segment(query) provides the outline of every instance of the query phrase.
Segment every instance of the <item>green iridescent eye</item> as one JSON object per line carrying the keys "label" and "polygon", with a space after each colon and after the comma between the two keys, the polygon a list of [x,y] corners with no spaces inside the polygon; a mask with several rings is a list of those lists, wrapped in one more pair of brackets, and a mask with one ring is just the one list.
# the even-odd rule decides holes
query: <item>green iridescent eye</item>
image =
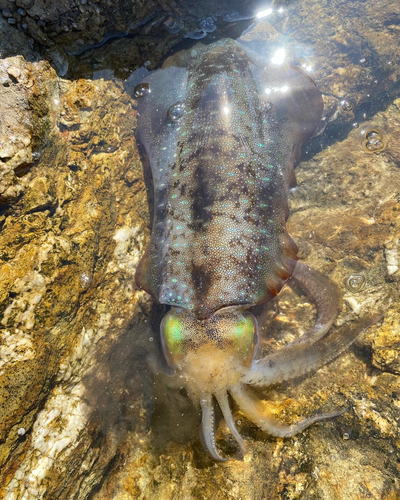
{"label": "green iridescent eye", "polygon": [[165,318],[164,329],[164,336],[169,350],[171,354],[175,355],[180,353],[182,349],[183,331],[183,326],[181,321],[178,317],[170,316]]}
{"label": "green iridescent eye", "polygon": [[161,336],[164,354],[168,363],[171,367],[175,367],[181,357],[183,352],[184,330],[182,319],[172,310],[163,318],[161,325]]}
{"label": "green iridescent eye", "polygon": [[248,316],[242,316],[234,329],[234,336],[238,339],[240,339],[244,337],[251,337],[254,333],[254,321],[252,317]]}
{"label": "green iridescent eye", "polygon": [[256,341],[257,335],[257,328],[256,324],[255,319],[252,314],[244,314],[239,317],[237,322],[233,329],[233,336],[236,348],[238,351],[246,356],[252,356],[254,349]]}

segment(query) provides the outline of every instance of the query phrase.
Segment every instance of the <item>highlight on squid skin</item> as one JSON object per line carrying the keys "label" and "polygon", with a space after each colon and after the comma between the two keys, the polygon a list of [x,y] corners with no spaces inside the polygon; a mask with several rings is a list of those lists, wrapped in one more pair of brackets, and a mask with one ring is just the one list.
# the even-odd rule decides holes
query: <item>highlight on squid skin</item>
{"label": "highlight on squid skin", "polygon": [[[161,340],[165,359],[174,373],[170,379],[186,387],[189,397],[202,411],[201,435],[205,448],[215,460],[225,460],[216,447],[214,405],[218,404],[226,423],[237,443],[239,458],[245,454],[246,446],[235,425],[230,406],[230,396],[248,419],[273,436],[288,437],[300,432],[314,422],[340,415],[344,410],[312,416],[286,427],[263,408],[251,388],[267,386],[296,378],[320,367],[342,352],[359,334],[360,330],[340,330],[328,333],[339,311],[339,294],[330,280],[297,260],[297,246],[287,233],[286,222],[289,215],[287,192],[296,185],[294,168],[300,159],[301,147],[316,131],[323,112],[322,96],[315,84],[301,69],[289,66],[285,61],[285,51],[272,47],[269,53],[259,52],[245,37],[236,41],[224,40],[208,45],[198,44],[190,50],[177,53],[166,60],[160,69],[150,74],[136,89],[138,116],[136,136],[144,167],[151,179],[152,231],[149,245],[137,269],[136,280],[138,286],[149,293],[156,302],[171,307],[161,322]],[[261,359],[257,357],[259,330],[252,308],[266,303],[278,294],[286,283],[300,287],[316,306],[317,316],[314,326],[303,335],[280,350]]]}

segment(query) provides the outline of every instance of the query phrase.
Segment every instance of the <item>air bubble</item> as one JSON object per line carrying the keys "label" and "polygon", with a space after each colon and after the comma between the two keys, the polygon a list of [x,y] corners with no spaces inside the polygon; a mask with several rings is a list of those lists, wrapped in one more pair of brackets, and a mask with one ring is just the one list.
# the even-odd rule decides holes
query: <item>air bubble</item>
{"label": "air bubble", "polygon": [[373,127],[375,128],[367,128],[362,131],[361,138],[362,146],[365,151],[369,153],[376,153],[382,151],[386,148],[386,137],[384,133],[381,129]]}
{"label": "air bubble", "polygon": [[365,287],[366,281],[365,276],[362,274],[353,274],[355,275],[351,275],[347,278],[345,283],[346,287],[349,291],[356,292],[360,292]]}
{"label": "air bubble", "polygon": [[150,87],[148,83],[144,82],[139,84],[134,87],[134,93],[135,97],[143,97],[150,93]]}
{"label": "air bubble", "polygon": [[379,151],[383,149],[383,145],[382,141],[378,140],[375,140],[375,141],[367,143],[366,147],[369,151],[374,152]]}
{"label": "air bubble", "polygon": [[91,278],[87,273],[83,272],[80,276],[79,279],[80,285],[82,289],[87,289],[92,281]]}
{"label": "air bubble", "polygon": [[174,104],[168,109],[168,116],[170,120],[175,122],[180,120],[183,117],[184,113],[185,107],[184,103],[180,102],[178,102]]}
{"label": "air bubble", "polygon": [[350,437],[348,433],[343,433],[343,437],[342,435],[343,440],[348,440]]}
{"label": "air bubble", "polygon": [[153,337],[149,337],[149,342],[153,342],[154,338],[153,340]]}
{"label": "air bubble", "polygon": [[352,111],[354,107],[353,103],[350,101],[346,99],[345,99],[341,101],[340,100],[340,104],[343,110],[347,112]]}

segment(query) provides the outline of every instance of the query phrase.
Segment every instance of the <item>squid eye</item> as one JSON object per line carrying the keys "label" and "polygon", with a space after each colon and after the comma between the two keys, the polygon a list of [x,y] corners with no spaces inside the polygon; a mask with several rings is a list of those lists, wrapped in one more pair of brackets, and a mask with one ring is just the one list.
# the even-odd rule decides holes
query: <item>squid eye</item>
{"label": "squid eye", "polygon": [[164,354],[168,363],[172,367],[176,367],[183,354],[183,348],[184,332],[183,321],[170,310],[164,317],[161,323],[161,337]]}
{"label": "squid eye", "polygon": [[232,331],[232,335],[235,347],[239,353],[244,356],[244,364],[246,365],[251,364],[258,338],[258,331],[256,319],[251,313],[245,313],[240,315],[237,322]]}
{"label": "squid eye", "polygon": [[236,326],[235,326],[233,334],[238,339],[247,338],[253,334],[255,326],[254,321],[255,320],[251,317],[242,315],[239,320]]}

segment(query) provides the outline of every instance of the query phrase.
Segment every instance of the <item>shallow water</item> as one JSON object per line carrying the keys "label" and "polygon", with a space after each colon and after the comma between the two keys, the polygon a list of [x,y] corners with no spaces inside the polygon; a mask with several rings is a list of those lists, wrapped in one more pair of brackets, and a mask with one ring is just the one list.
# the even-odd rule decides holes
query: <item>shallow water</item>
{"label": "shallow water", "polygon": [[[109,38],[93,50],[85,50],[78,56],[68,56],[67,78],[50,85],[47,96],[52,123],[46,142],[35,146],[40,155],[28,174],[21,172],[22,200],[9,203],[2,212],[2,292],[6,289],[2,309],[2,388],[13,395],[2,408],[4,427],[2,461],[4,498],[234,498],[396,498],[400,495],[399,474],[399,291],[398,248],[400,236],[399,211],[400,120],[398,31],[400,12],[397,1],[336,1],[261,4],[237,14],[220,4],[221,13],[202,12],[197,4],[198,29],[178,17],[167,22],[165,42],[151,34]],[[316,135],[304,147],[296,172],[298,187],[290,193],[288,231],[299,247],[299,258],[330,278],[339,287],[343,306],[332,330],[357,328],[367,316],[384,314],[355,345],[317,372],[266,390],[256,390],[264,405],[287,425],[313,414],[348,407],[347,412],[336,419],[318,423],[291,439],[271,437],[252,424],[234,404],[233,417],[249,451],[243,461],[215,462],[203,450],[198,435],[201,414],[188,399],[185,390],[166,387],[164,377],[151,374],[157,358],[162,358],[158,329],[165,308],[152,305],[147,294],[134,287],[135,269],[149,240],[150,219],[142,168],[133,134],[136,124],[137,101],[134,88],[169,55],[181,49],[192,50],[196,41],[183,35],[205,27],[203,44],[229,36],[236,38],[246,29],[251,44],[264,46],[269,60],[280,56],[307,72],[324,96],[324,115]],[[307,330],[313,323],[315,311],[304,295],[286,288],[260,314],[260,356],[278,350]],[[218,413],[217,444],[222,454],[234,456],[236,444]]]}

